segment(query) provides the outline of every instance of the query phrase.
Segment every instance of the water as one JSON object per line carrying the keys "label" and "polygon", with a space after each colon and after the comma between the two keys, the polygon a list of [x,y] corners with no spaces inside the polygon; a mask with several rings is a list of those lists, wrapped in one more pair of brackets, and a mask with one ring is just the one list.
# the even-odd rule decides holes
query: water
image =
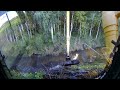
{"label": "water", "polygon": [[[56,70],[56,68],[60,68],[60,64],[61,64],[66,61],[66,55],[62,53],[58,55],[59,56],[51,55],[41,56],[40,54],[36,54],[33,56],[23,56],[20,58],[20,62],[18,59],[16,59],[17,57],[14,59],[17,61],[13,61],[18,63],[12,63],[11,67],[12,66],[16,66],[16,69],[20,71],[21,72],[30,72],[44,70],[46,71],[53,68],[53,66]],[[82,67],[88,69],[94,67],[98,67],[98,64],[99,64],[103,63],[102,65],[105,64],[105,61],[101,61],[100,63],[98,62],[96,65],[95,63],[97,62],[90,62],[89,58],[90,59],[89,57],[88,59],[89,56],[86,51],[82,50],[80,50],[76,51],[70,52],[71,59],[72,58],[74,59],[76,55],[77,54],[78,54],[78,58],[76,58],[80,61],[80,65],[75,67],[81,67],[82,70]],[[19,62],[17,62],[18,60]],[[95,66],[92,66],[93,65]]]}

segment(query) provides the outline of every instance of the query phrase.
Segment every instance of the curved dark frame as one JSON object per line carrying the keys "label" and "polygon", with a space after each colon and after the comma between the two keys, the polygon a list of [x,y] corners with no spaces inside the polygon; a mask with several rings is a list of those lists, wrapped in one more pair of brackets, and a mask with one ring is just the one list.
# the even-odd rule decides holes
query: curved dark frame
{"label": "curved dark frame", "polygon": [[[106,73],[105,74],[103,77],[103,78],[100,79],[120,79],[120,45],[119,45],[117,46],[118,50],[119,51],[115,52],[115,55],[113,57],[112,63],[107,72],[103,72],[102,74]],[[6,74],[3,66],[0,60],[0,79],[9,79],[7,74]],[[4,58],[4,57],[1,53],[0,51],[0,59],[3,60]],[[4,13],[5,13],[5,12],[4,11]]]}

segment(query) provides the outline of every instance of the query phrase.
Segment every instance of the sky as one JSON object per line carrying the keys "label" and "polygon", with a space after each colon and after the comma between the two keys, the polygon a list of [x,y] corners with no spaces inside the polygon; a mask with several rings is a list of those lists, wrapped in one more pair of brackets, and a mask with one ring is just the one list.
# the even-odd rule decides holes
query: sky
{"label": "sky", "polygon": [[[1,16],[0,17],[0,28],[7,20],[8,22],[7,16],[6,18],[6,13]],[[15,11],[10,11],[8,12],[7,12],[9,19],[10,20],[18,15],[17,14]]]}

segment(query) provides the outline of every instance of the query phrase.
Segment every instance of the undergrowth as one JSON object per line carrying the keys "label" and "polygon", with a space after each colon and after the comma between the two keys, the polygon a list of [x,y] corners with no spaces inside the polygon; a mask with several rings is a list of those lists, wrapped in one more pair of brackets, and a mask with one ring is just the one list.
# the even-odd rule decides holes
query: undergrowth
{"label": "undergrowth", "polygon": [[31,73],[23,73],[13,70],[11,71],[12,77],[12,79],[43,79],[43,74],[44,76],[43,72],[39,72]]}

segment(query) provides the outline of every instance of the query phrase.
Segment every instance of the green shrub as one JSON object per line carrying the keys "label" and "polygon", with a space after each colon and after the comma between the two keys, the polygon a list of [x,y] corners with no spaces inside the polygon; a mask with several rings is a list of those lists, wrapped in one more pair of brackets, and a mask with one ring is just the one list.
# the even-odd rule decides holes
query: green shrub
{"label": "green shrub", "polygon": [[35,72],[35,79],[43,79],[43,73],[41,72]]}
{"label": "green shrub", "polygon": [[44,76],[43,72],[39,72],[31,73],[32,72],[28,73],[23,73],[13,70],[11,71],[12,77],[12,79],[43,79],[43,74]]}

